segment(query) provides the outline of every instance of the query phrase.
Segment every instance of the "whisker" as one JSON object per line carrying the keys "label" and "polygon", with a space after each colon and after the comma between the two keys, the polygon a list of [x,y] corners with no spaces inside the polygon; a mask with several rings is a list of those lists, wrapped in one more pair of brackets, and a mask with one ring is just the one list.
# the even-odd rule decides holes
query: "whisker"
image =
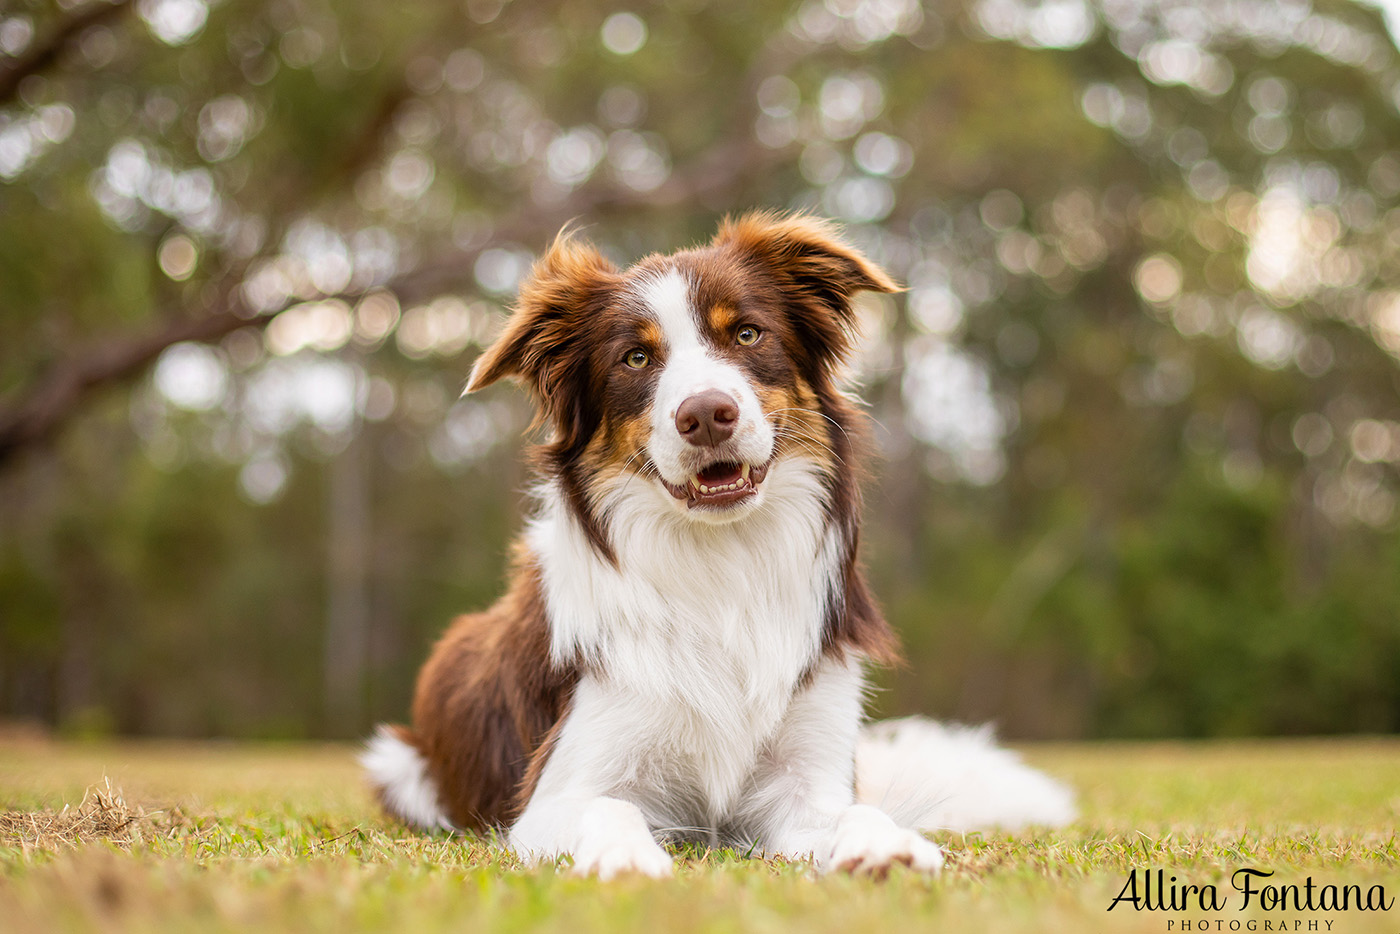
{"label": "whisker", "polygon": [[[818,449],[810,444],[799,441],[794,443],[794,450],[813,457],[819,456]],[[834,460],[839,462],[839,457],[827,451],[826,454]]]}
{"label": "whisker", "polygon": [[776,437],[784,437],[805,443],[824,451],[840,464],[844,465],[845,461],[832,447],[821,439],[809,433],[801,431],[793,426],[785,425],[776,427],[775,432]]}
{"label": "whisker", "polygon": [[[798,407],[786,407],[775,410],[769,414],[774,415],[794,411],[815,414],[829,422],[839,430],[849,442],[849,433],[846,428],[826,414],[815,410]],[[844,465],[844,460],[835,452],[834,448],[829,442],[818,438],[809,432],[806,437],[826,450],[831,456]],[[778,425],[778,429],[788,431],[796,436],[798,428],[795,424],[785,422]]]}
{"label": "whisker", "polygon": [[849,433],[846,428],[834,419],[824,413],[814,409],[810,409],[799,407],[787,407],[774,410],[768,414],[772,415],[792,411],[799,411],[819,416],[829,422],[839,430],[849,439]]}
{"label": "whisker", "polygon": [[839,466],[844,467],[844,463],[840,461],[839,456],[801,439],[792,439],[791,450],[797,454],[820,459],[824,454]]}
{"label": "whisker", "polygon": [[780,438],[794,439],[806,442],[815,447],[825,451],[835,457],[839,457],[829,444],[819,437],[788,428],[777,431],[775,435]]}
{"label": "whisker", "polygon": [[797,423],[785,423],[774,427],[775,431],[793,434],[801,434],[815,440],[819,440],[823,443],[829,443],[829,438],[824,437],[811,428]]}
{"label": "whisker", "polygon": [[[645,453],[645,448],[639,448],[624,464],[619,472],[627,472],[627,468],[639,457]],[[631,482],[641,471],[628,475],[621,487],[617,491],[616,495],[620,496]],[[649,459],[644,466],[651,466]]]}
{"label": "whisker", "polygon": [[711,828],[699,826],[679,825],[672,825],[670,826],[661,826],[654,828],[653,832],[662,834],[679,833],[685,833],[702,834],[707,835],[711,833]]}

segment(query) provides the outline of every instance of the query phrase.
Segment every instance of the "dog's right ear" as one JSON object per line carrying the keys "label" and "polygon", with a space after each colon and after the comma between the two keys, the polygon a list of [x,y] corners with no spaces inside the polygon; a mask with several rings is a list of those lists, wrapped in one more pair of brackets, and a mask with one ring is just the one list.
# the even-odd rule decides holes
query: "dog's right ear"
{"label": "dog's right ear", "polygon": [[619,280],[619,271],[590,244],[575,240],[566,232],[560,234],[546,253],[536,262],[521,286],[519,298],[502,334],[475,362],[464,392],[472,393],[507,377],[519,378],[546,408],[559,401],[559,390],[575,354],[570,353],[583,324],[604,308]]}
{"label": "dog's right ear", "polygon": [[902,291],[887,274],[842,238],[835,224],[809,215],[760,211],[724,221],[714,239],[715,246],[735,252],[743,262],[772,276],[782,295],[789,319],[801,340],[789,352],[803,361],[810,380],[849,356],[858,328],[858,317],[853,301],[857,292],[868,291],[888,293]]}

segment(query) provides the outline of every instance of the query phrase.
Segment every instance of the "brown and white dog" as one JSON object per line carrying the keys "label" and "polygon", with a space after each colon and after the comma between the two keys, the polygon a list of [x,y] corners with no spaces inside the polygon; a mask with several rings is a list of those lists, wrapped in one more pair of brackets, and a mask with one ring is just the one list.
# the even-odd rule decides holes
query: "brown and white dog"
{"label": "brown and white dog", "polygon": [[692,840],[815,861],[818,868],[880,873],[896,862],[932,873],[942,863],[941,851],[914,828],[1064,823],[1074,812],[1069,792],[992,744],[985,731],[956,731],[917,718],[861,729],[866,664],[893,661],[897,643],[869,592],[858,562],[860,441],[865,419],[837,380],[856,331],[855,293],[897,290],[889,278],[816,218],[759,213],[725,223],[710,244],[618,269],[589,246],[563,235],[532,270],[504,333],[472,369],[468,392],[514,376],[531,391],[550,436],[537,453],[539,508],[517,545],[510,589],[492,609],[459,618],[438,643],[418,679],[412,727],[382,727],[361,757],[387,810],[421,827],[503,831],[509,847],[530,861],[570,854],[576,871],[608,877],[624,871],[667,876],[673,860],[657,841]]}

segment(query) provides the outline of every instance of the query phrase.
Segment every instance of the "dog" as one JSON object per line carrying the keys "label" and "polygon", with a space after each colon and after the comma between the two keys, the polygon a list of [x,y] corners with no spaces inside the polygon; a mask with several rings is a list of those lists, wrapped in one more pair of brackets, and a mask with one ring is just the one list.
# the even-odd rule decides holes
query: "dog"
{"label": "dog", "polygon": [[508,847],[530,863],[570,855],[574,872],[606,878],[627,872],[662,878],[674,870],[663,842],[691,841],[813,862],[817,869],[882,875],[896,864],[933,874],[943,854],[920,830],[1065,823],[1075,812],[1069,791],[994,745],[987,731],[950,729],[920,718],[861,727],[867,667],[897,660],[897,642],[867,586],[858,558],[865,417],[842,385],[843,367],[858,333],[857,293],[898,291],[890,277],[844,240],[832,223],[810,216],[759,212],[724,222],[710,243],[620,269],[579,238],[562,233],[526,278],[504,332],[474,363],[466,393],[512,377],[529,389],[549,437],[535,452],[538,508],[514,549],[508,592],[489,610],[457,619],[435,647],[417,680],[412,727],[381,726],[361,757],[383,807],[416,827],[500,832]]}

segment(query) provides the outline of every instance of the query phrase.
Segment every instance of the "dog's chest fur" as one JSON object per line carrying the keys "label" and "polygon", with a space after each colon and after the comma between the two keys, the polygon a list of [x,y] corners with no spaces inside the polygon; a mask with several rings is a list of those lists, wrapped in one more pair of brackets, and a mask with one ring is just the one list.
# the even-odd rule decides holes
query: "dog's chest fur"
{"label": "dog's chest fur", "polygon": [[575,712],[586,706],[589,720],[578,725],[582,733],[628,731],[629,742],[598,742],[597,748],[631,749],[613,772],[618,786],[666,793],[655,805],[671,817],[718,818],[752,772],[764,744],[778,726],[802,678],[820,658],[824,621],[837,579],[841,542],[825,513],[823,481],[813,464],[794,457],[776,466],[766,500],[746,521],[720,528],[686,521],[672,510],[653,485],[623,481],[602,496],[618,561],[615,567],[593,549],[555,490],[545,490],[544,508],[528,532],[528,545],[539,563],[548,614],[552,655],[557,663],[577,663],[585,673],[575,698]]}

